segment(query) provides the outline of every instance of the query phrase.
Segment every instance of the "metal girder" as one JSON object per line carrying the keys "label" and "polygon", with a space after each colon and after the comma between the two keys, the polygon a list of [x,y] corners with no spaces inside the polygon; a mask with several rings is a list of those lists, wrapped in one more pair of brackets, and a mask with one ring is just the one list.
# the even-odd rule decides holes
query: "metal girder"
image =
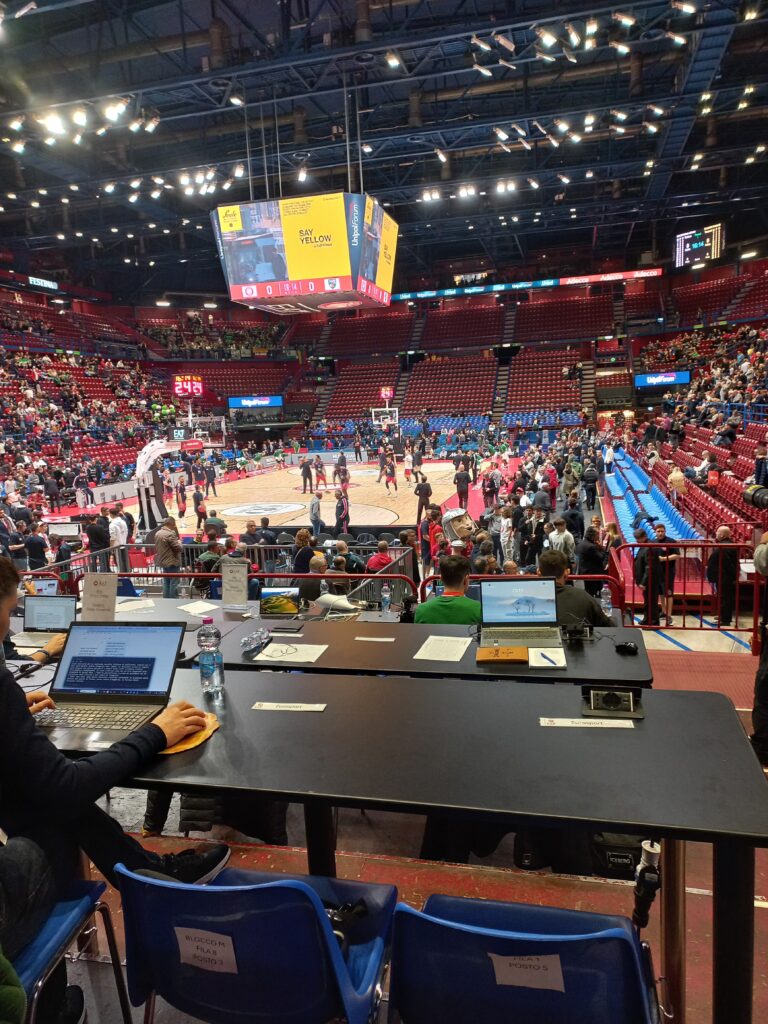
{"label": "metal girder", "polygon": [[[720,6],[711,6],[702,12],[683,81],[680,88],[679,116],[664,132],[658,146],[657,161],[661,162],[683,155],[697,115],[697,104],[702,94],[710,89],[732,36],[737,20],[737,11]],[[652,198],[659,198],[665,194],[672,176],[662,168],[653,173],[648,184],[647,195]]]}

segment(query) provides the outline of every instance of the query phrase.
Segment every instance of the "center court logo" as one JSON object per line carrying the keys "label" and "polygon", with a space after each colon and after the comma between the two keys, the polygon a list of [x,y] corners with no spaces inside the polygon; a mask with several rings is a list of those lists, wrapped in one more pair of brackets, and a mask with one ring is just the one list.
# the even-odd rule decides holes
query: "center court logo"
{"label": "center court logo", "polygon": [[253,503],[242,505],[227,507],[222,510],[225,515],[236,516],[253,516],[255,517],[275,515],[294,512],[302,510],[306,507],[304,504],[292,503]]}

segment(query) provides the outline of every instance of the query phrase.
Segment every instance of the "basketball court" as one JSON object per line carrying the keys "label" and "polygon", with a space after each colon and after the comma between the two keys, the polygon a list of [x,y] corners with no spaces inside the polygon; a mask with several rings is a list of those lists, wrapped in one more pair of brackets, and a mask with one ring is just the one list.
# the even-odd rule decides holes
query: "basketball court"
{"label": "basketball court", "polygon": [[[281,470],[270,470],[243,479],[217,484],[218,497],[211,493],[207,499],[208,512],[214,508],[233,534],[244,532],[248,521],[267,515],[272,526],[309,526],[309,504],[311,492],[302,493],[303,483],[299,466],[287,466]],[[351,527],[390,526],[395,530],[415,523],[418,499],[413,492],[415,483],[406,484],[401,464],[398,464],[397,492],[387,493],[383,479],[377,483],[379,469],[376,463],[355,463],[353,453],[347,453],[350,480],[348,492]],[[424,469],[433,490],[432,501],[440,504],[456,492],[453,483],[455,470],[451,462],[426,463]],[[327,487],[322,488],[322,518],[330,528],[335,520],[335,490],[337,486],[332,480],[333,466],[326,462]],[[193,533],[196,521],[192,511],[191,492],[188,487],[186,519],[178,524],[182,533]],[[168,508],[169,514],[176,515],[175,501]]]}

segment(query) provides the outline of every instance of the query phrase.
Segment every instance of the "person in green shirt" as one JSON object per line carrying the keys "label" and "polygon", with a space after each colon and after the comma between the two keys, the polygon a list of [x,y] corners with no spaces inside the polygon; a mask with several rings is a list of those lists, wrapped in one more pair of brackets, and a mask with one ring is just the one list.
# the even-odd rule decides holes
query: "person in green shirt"
{"label": "person in green shirt", "polygon": [[431,598],[417,607],[414,618],[415,623],[442,624],[479,624],[481,620],[481,603],[465,596],[469,576],[471,572],[471,565],[468,559],[459,555],[450,555],[440,559],[439,570],[444,586],[444,592],[442,596]]}

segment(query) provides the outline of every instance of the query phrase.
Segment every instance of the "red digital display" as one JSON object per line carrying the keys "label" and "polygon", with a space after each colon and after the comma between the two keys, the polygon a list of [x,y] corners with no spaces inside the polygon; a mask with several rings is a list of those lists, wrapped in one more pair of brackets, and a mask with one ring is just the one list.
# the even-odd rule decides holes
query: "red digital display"
{"label": "red digital display", "polygon": [[202,396],[204,392],[204,385],[202,377],[195,375],[185,374],[173,376],[173,392],[175,396],[182,398],[190,398]]}
{"label": "red digital display", "polygon": [[391,400],[394,395],[394,388],[385,386],[380,388],[380,396],[382,400]]}

